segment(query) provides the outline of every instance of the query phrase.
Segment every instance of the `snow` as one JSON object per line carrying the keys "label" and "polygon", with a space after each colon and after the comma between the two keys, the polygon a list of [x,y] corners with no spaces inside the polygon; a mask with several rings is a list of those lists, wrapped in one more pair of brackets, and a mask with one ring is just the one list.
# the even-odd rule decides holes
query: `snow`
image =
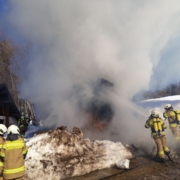
{"label": "snow", "polygon": [[95,170],[106,168],[116,165],[119,161],[128,158],[132,158],[131,152],[119,142],[112,142],[107,140],[101,141],[96,140],[92,141],[89,139],[83,139],[82,131],[75,127],[72,132],[69,132],[65,129],[60,128],[46,132],[47,133],[40,134],[30,139],[27,143],[29,150],[26,159],[27,177],[31,179],[36,179],[40,180],[49,179],[57,180],[71,177],[85,174]]}
{"label": "snow", "polygon": [[120,161],[116,164],[118,168],[123,169],[129,169],[129,165],[130,161],[127,159],[125,159]]}
{"label": "snow", "polygon": [[[76,127],[73,128],[72,132],[68,132],[64,126],[60,127],[55,130],[51,130],[37,135],[32,137],[36,132],[45,130],[44,127],[35,126],[31,125],[27,133],[26,132],[26,137],[29,138],[26,143],[29,149],[26,159],[26,167],[27,169],[26,174],[29,179],[36,179],[40,180],[49,179],[58,180],[67,178],[75,176],[83,175],[93,171],[110,167],[118,164],[126,159],[132,158],[133,156],[128,147],[126,147],[120,142],[114,142],[106,140],[101,141],[97,140],[83,139],[83,134],[81,130]],[[136,103],[144,107],[153,107],[163,108],[165,104],[170,103],[176,108],[180,107],[180,95],[171,96],[160,98],[146,100]]]}

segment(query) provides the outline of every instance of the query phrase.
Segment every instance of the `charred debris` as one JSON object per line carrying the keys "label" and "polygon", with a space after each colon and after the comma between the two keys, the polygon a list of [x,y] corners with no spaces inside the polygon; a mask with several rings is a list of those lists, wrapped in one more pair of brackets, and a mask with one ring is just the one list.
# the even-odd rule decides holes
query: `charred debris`
{"label": "charred debris", "polygon": [[[102,78],[98,80],[92,85],[92,94],[90,97],[86,98],[85,99],[82,95],[79,102],[79,106],[82,111],[86,113],[88,117],[87,124],[85,128],[94,128],[98,130],[103,131],[108,125],[112,120],[114,116],[114,108],[112,103],[108,100],[107,95],[107,91],[112,91],[113,87],[114,89],[114,84],[106,79]],[[80,93],[82,89],[81,88]]]}

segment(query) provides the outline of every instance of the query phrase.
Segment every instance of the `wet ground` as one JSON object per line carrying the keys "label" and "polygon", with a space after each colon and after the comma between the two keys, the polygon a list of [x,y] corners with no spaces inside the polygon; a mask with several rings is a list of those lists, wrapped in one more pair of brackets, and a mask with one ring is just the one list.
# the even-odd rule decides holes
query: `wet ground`
{"label": "wet ground", "polygon": [[[146,153],[145,151],[141,151],[141,149],[137,149],[135,146],[133,150],[134,154],[134,158],[130,160],[130,166],[128,170],[123,170],[116,167],[107,168],[107,169],[98,170],[82,176],[74,177],[66,179],[67,180],[180,180],[180,148],[174,149],[171,150],[171,156],[174,162],[171,162],[167,160],[165,163],[160,162],[154,159],[156,152],[156,150],[151,153]],[[31,180],[26,178],[25,178],[27,180]]]}
{"label": "wet ground", "polygon": [[[178,158],[174,160],[176,162],[169,162],[163,163],[155,161],[155,160],[148,156],[140,156],[130,160],[130,169],[126,170],[119,169],[115,167],[99,170],[90,173],[82,176],[65,179],[66,180],[180,180],[180,159]],[[29,178],[25,178],[25,180],[30,180]]]}
{"label": "wet ground", "polygon": [[127,170],[122,170],[115,167],[110,168],[96,171],[90,173],[83,176],[68,178],[68,180],[163,180],[171,180],[171,179],[175,180],[179,180],[180,178],[180,173],[179,168],[180,170],[180,164],[176,158],[176,162],[169,162],[169,161],[165,163],[158,162],[151,158],[152,157],[144,156],[140,156],[130,160],[130,168]]}

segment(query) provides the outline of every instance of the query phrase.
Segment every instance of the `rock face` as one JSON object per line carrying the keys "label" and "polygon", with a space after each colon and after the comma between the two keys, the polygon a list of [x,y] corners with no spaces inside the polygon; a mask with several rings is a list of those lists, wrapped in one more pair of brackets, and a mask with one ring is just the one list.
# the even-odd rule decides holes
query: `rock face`
{"label": "rock face", "polygon": [[65,125],[54,130],[49,131],[45,133],[40,134],[32,138],[27,144],[29,150],[26,159],[26,174],[29,179],[36,179],[40,180],[49,179],[58,180],[71,177],[85,174],[95,170],[101,169],[113,166],[119,161],[125,158],[131,158],[132,154],[119,142],[115,143],[107,140],[103,141],[91,141],[88,139],[83,139],[83,133],[79,128],[75,127],[73,128],[72,132],[68,132]]}

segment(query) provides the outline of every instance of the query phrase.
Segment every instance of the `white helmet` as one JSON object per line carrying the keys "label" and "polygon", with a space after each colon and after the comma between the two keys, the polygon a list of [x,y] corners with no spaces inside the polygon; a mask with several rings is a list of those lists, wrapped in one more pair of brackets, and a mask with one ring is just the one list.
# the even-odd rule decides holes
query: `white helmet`
{"label": "white helmet", "polygon": [[20,132],[19,128],[15,125],[12,125],[8,127],[7,133],[10,134],[20,134]]}
{"label": "white helmet", "polygon": [[7,132],[7,128],[4,124],[0,124],[0,135],[2,135]]}
{"label": "white helmet", "polygon": [[153,109],[151,112],[151,116],[158,117],[159,115],[159,111],[158,113],[157,109]]}
{"label": "white helmet", "polygon": [[167,109],[172,108],[172,105],[170,104],[166,104],[164,107],[164,109]]}

